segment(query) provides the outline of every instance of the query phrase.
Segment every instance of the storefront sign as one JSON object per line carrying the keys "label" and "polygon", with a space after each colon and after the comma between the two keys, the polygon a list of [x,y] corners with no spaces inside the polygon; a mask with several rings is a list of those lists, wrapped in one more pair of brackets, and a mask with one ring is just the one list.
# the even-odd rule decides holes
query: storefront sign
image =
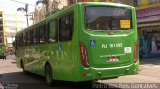
{"label": "storefront sign", "polygon": [[156,15],[160,15],[160,7],[158,8],[153,8],[142,10],[138,10],[137,13],[137,17],[139,18],[143,17]]}

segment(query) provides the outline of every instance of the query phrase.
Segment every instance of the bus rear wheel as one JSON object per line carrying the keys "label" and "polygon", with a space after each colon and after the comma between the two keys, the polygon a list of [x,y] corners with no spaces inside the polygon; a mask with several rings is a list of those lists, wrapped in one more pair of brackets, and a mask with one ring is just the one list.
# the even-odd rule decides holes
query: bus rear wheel
{"label": "bus rear wheel", "polygon": [[46,83],[51,86],[53,86],[53,80],[52,69],[50,65],[48,63],[45,67],[45,75]]}
{"label": "bus rear wheel", "polygon": [[24,64],[22,60],[21,60],[20,64],[23,71],[23,73],[27,74],[28,73],[24,68]]}

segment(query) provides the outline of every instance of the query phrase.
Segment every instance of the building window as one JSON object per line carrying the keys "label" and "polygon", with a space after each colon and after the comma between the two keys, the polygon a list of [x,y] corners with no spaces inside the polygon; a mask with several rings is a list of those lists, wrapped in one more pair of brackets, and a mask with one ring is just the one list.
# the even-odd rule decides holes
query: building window
{"label": "building window", "polygon": [[70,41],[72,39],[72,35],[74,26],[73,22],[74,16],[72,15],[74,15],[72,12],[71,14],[65,15],[65,16],[60,18],[59,23],[59,40],[62,41]]}
{"label": "building window", "polygon": [[114,3],[120,3],[130,5],[132,5],[132,0],[113,0]]}
{"label": "building window", "polygon": [[149,0],[150,5],[151,4],[155,3],[160,2],[160,0]]}
{"label": "building window", "polygon": [[137,6],[143,5],[142,4],[142,0],[136,0],[137,2]]}

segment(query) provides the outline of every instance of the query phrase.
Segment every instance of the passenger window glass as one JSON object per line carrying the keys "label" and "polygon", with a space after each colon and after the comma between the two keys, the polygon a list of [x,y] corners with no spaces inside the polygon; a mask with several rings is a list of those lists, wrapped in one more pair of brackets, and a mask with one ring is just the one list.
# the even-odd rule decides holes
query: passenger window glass
{"label": "passenger window glass", "polygon": [[26,44],[25,33],[23,33],[23,44],[25,47]]}
{"label": "passenger window glass", "polygon": [[46,31],[45,33],[46,28],[45,25],[44,25],[40,27],[40,44],[46,43],[45,42],[46,37],[47,39]]}
{"label": "passenger window glass", "polygon": [[56,21],[51,21],[49,24],[49,42],[52,43],[57,41],[56,29],[57,31]]}
{"label": "passenger window glass", "polygon": [[33,44],[36,44],[36,29],[33,29]]}
{"label": "passenger window glass", "polygon": [[23,34],[21,34],[20,37],[20,46],[23,46]]}
{"label": "passenger window glass", "polygon": [[62,41],[68,41],[72,40],[73,29],[74,27],[73,21],[74,17],[73,18],[73,13],[71,14],[69,14],[61,18],[60,17],[59,24],[59,40]]}
{"label": "passenger window glass", "polygon": [[33,45],[33,30],[30,30],[30,45]]}
{"label": "passenger window glass", "polygon": [[29,30],[27,33],[27,45],[30,45],[30,39]]}

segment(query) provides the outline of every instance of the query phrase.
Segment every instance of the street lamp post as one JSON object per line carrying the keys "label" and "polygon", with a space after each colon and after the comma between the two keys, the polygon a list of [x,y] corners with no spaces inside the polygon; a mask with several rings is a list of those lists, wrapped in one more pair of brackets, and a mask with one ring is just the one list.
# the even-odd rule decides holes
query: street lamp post
{"label": "street lamp post", "polygon": [[28,15],[28,4],[25,4],[25,8],[21,7],[16,10],[19,11],[25,11],[26,15],[25,14],[27,22],[27,26],[29,26]]}

